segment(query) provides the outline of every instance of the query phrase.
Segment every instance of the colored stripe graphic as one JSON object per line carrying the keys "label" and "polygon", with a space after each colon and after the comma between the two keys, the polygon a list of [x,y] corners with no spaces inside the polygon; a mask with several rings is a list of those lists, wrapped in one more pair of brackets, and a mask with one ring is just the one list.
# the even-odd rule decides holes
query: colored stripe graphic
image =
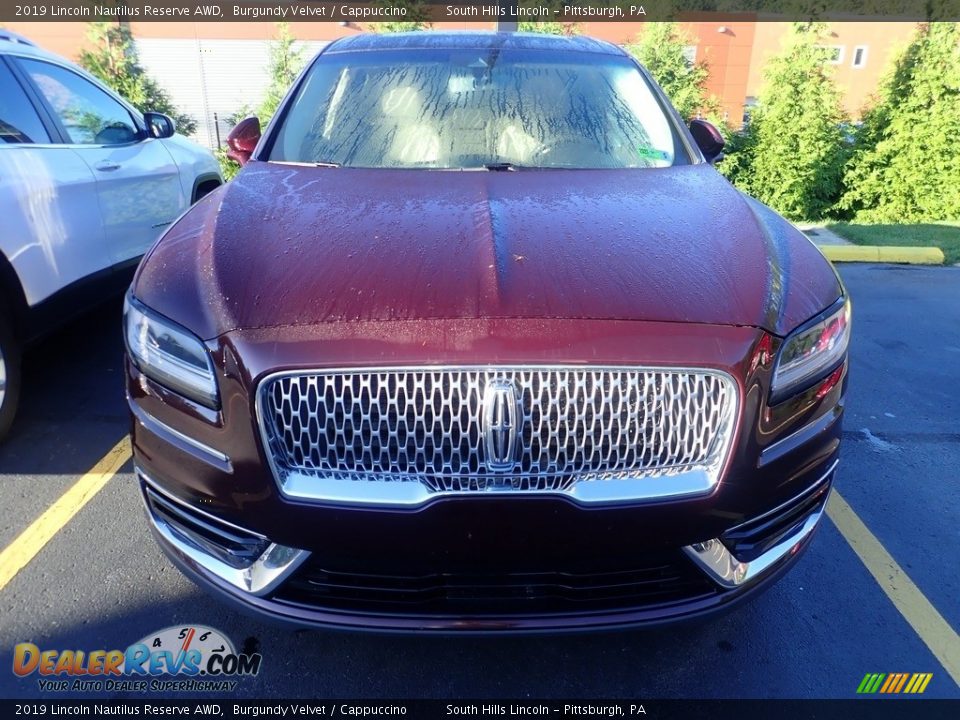
{"label": "colored stripe graphic", "polygon": [[902,673],[900,680],[897,686],[893,692],[900,693],[908,678],[908,673]]}
{"label": "colored stripe graphic", "polygon": [[880,673],[868,673],[863,680],[858,688],[857,693],[864,694],[873,694],[878,690],[882,681],[887,677],[886,674]]}
{"label": "colored stripe graphic", "polygon": [[923,692],[932,677],[932,673],[922,673],[918,674],[915,674],[908,686],[909,690],[905,691],[913,694],[919,694]]}
{"label": "colored stripe graphic", "polygon": [[932,678],[932,673],[867,673],[857,688],[856,694],[873,694],[877,693],[884,694],[922,694]]}

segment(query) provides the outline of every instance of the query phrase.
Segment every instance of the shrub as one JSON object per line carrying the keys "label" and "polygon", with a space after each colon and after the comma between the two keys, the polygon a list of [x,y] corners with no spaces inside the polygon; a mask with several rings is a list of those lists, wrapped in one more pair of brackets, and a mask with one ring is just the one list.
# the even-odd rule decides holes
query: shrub
{"label": "shrub", "polygon": [[841,108],[839,92],[833,81],[827,50],[817,44],[826,26],[819,23],[795,23],[785,41],[785,48],[768,63],[764,73],[765,83],[750,122],[731,142],[727,156],[719,167],[737,186],[793,220],[820,219],[831,210],[839,198],[844,164],[849,154],[849,145],[843,140],[845,116]]}
{"label": "shrub", "polygon": [[839,206],[862,222],[910,222],[948,220],[960,216],[960,46],[960,25],[945,22],[920,25],[911,43],[899,57],[883,82],[875,105],[864,115],[863,126],[857,134],[855,149],[844,176],[845,191]]}

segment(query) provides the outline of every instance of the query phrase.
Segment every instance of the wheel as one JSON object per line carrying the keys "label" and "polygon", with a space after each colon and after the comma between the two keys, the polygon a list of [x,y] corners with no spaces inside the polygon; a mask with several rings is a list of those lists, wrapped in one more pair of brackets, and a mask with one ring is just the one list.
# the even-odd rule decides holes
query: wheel
{"label": "wheel", "polygon": [[21,356],[20,347],[13,332],[10,322],[5,315],[0,314],[0,441],[4,438],[10,429],[16,412],[19,399],[21,378]]}

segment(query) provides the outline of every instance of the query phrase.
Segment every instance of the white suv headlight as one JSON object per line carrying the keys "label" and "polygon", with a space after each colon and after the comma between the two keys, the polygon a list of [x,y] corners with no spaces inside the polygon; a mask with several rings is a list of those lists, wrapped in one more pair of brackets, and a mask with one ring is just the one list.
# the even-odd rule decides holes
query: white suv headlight
{"label": "white suv headlight", "polygon": [[788,336],[778,354],[771,387],[772,402],[777,402],[813,383],[840,363],[846,354],[850,336],[851,305],[847,298],[839,310],[829,311],[802,326]]}
{"label": "white suv headlight", "polygon": [[140,371],[158,383],[211,409],[219,409],[219,394],[211,360],[208,352],[201,340],[184,329],[146,309],[142,304],[128,296],[124,305],[124,334],[129,355]]}

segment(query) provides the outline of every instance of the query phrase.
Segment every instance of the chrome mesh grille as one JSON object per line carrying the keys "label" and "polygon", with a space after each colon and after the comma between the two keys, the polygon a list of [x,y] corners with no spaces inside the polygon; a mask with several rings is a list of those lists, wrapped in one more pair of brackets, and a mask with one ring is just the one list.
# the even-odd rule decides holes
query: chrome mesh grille
{"label": "chrome mesh grille", "polygon": [[[347,370],[285,374],[269,378],[261,384],[259,406],[263,435],[280,483],[290,474],[347,482],[420,483],[430,494],[486,491],[557,492],[586,481],[671,475],[696,469],[711,473],[715,482],[731,439],[737,392],[729,376],[708,370],[609,368],[401,368],[375,371]],[[482,408],[485,387],[494,379],[505,379],[514,386],[518,405],[515,465],[508,471],[492,470],[486,465]]]}

